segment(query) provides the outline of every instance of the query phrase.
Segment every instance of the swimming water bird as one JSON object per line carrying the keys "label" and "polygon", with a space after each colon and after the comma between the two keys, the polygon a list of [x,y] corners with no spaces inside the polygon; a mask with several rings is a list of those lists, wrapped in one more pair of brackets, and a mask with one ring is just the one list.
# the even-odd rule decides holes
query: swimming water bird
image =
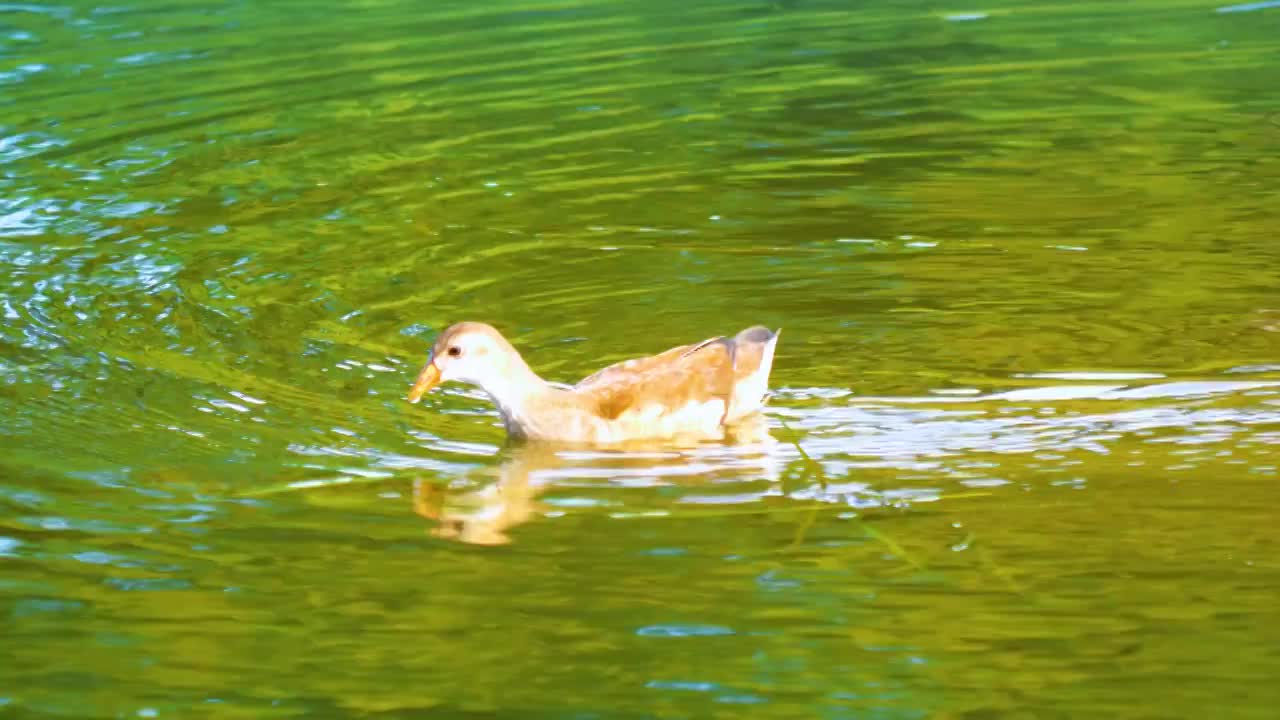
{"label": "swimming water bird", "polygon": [[478,385],[496,405],[511,438],[582,443],[609,443],[682,437],[723,438],[725,430],[758,412],[767,400],[768,384],[778,333],[761,326],[748,328],[731,337],[714,337],[695,344],[674,347],[657,355],[628,360],[606,367],[572,386],[549,383],[532,371],[518,352],[495,328],[481,322],[462,322],[448,327],[436,340],[429,359],[408,394],[408,401],[415,404],[430,390],[443,382],[456,381]]}

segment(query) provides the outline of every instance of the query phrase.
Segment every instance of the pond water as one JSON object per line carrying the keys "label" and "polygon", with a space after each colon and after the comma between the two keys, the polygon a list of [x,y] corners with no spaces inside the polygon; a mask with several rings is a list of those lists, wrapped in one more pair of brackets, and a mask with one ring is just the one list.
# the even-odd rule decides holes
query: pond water
{"label": "pond water", "polygon": [[[611,0],[163,2],[0,4],[0,611],[0,717],[375,717],[1272,718],[1280,699],[1280,241],[1280,6],[1273,2],[989,3]],[[497,324],[547,378],[571,382],[610,362],[762,323],[784,328],[772,378],[777,395],[754,436],[740,442],[624,450],[508,447],[494,411],[475,390],[450,385],[413,407],[403,397],[436,332],[461,318]]]}

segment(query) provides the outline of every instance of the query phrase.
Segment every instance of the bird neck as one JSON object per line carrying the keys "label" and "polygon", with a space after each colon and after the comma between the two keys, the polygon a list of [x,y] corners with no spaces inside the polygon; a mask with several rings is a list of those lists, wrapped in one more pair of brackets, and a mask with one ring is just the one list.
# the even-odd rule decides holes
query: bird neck
{"label": "bird neck", "polygon": [[522,436],[539,408],[552,400],[553,396],[564,391],[555,387],[536,374],[518,354],[513,354],[502,372],[486,380],[481,387],[498,409],[509,432]]}

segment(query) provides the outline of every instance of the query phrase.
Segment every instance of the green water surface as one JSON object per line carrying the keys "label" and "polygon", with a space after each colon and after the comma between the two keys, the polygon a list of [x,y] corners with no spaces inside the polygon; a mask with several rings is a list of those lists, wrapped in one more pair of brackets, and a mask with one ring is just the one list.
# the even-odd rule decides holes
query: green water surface
{"label": "green water surface", "polygon": [[[144,0],[105,4],[0,3],[0,717],[161,718],[1276,718],[1280,708],[1280,35],[1277,2],[946,2],[498,0],[493,2]],[[497,324],[548,379],[575,381],[606,363],[762,323],[783,328],[763,435],[750,442],[627,450],[508,447],[493,409],[476,390],[451,385],[414,407],[402,399],[436,332],[462,318]]]}

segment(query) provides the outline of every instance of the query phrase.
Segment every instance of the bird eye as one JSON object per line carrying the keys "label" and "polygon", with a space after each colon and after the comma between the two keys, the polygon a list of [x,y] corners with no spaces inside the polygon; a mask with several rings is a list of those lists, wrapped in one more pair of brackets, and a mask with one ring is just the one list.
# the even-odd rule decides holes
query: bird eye
{"label": "bird eye", "polygon": [[447,354],[452,357],[459,357],[462,353],[462,349],[458,346],[450,346],[447,351]]}

